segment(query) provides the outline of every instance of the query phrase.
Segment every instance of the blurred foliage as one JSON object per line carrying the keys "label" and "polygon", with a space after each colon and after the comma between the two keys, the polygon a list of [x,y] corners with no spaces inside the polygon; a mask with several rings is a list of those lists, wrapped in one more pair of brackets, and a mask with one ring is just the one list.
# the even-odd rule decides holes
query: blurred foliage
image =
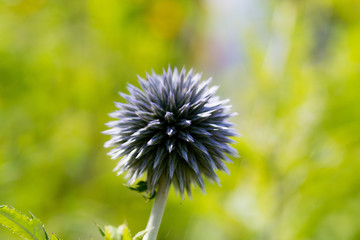
{"label": "blurred foliage", "polygon": [[[100,134],[109,118],[106,114],[114,109],[113,101],[120,101],[117,91],[124,91],[127,81],[136,85],[136,74],[142,75],[153,68],[157,72],[168,65],[194,67],[196,71],[204,72],[204,78],[214,76],[214,83],[221,85],[219,94],[224,98],[230,98],[239,116],[233,118],[243,136],[236,146],[242,156],[230,165],[231,177],[221,174],[222,188],[207,182],[207,195],[196,189],[192,200],[183,201],[171,191],[158,239],[218,240],[223,239],[360,239],[360,195],[358,191],[360,184],[360,93],[360,2],[355,0],[285,1],[246,0],[240,1],[113,0],[101,1],[0,0],[0,204],[8,204],[24,212],[30,211],[42,220],[50,232],[55,232],[63,239],[101,239],[95,223],[117,225],[126,219],[132,232],[138,232],[145,228],[152,204],[145,203],[142,196],[124,186],[124,180],[111,171],[115,164],[107,157],[102,145],[108,138]],[[0,239],[16,239],[4,229],[0,229]]]}
{"label": "blurred foliage", "polygon": [[145,230],[142,231],[138,233],[133,237],[132,237],[129,229],[126,224],[126,222],[118,227],[110,226],[105,226],[105,230],[100,227],[98,227],[99,230],[101,235],[104,237],[104,240],[142,240],[147,231]]}

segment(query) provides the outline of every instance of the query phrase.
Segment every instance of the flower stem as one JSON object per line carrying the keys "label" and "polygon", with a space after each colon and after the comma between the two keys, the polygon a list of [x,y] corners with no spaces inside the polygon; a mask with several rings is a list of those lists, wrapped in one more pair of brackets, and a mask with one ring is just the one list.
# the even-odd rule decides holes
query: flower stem
{"label": "flower stem", "polygon": [[159,229],[165,208],[165,207],[167,200],[170,184],[166,176],[162,176],[159,180],[158,190],[157,191],[155,199],[149,219],[148,223],[146,228],[147,232],[144,237],[143,240],[156,240]]}

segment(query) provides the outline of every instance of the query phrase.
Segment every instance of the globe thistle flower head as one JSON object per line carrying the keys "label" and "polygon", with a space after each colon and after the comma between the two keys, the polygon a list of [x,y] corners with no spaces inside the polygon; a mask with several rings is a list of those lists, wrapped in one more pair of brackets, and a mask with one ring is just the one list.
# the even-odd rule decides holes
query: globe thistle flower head
{"label": "globe thistle flower head", "polygon": [[113,159],[121,158],[114,170],[121,174],[126,171],[131,185],[136,179],[146,173],[148,189],[151,193],[155,190],[161,176],[165,176],[183,196],[185,191],[191,196],[191,186],[194,182],[204,191],[204,176],[214,181],[219,182],[216,170],[229,171],[223,162],[231,162],[226,154],[237,156],[237,151],[229,145],[232,141],[229,137],[237,135],[232,128],[233,125],[226,120],[234,114],[227,112],[231,106],[227,106],[228,100],[220,100],[215,94],[218,88],[217,86],[209,87],[210,79],[201,82],[201,74],[194,74],[191,69],[187,74],[184,68],[180,72],[175,68],[173,72],[169,67],[168,71],[164,71],[162,75],[157,75],[152,71],[152,75],[147,74],[146,80],[138,77],[142,90],[132,85],[128,85],[129,94],[120,93],[127,103],[115,103],[118,110],[109,114],[112,118],[119,119],[106,124],[110,129],[102,133],[111,135],[112,139],[105,143],[105,147],[115,147],[108,154]]}

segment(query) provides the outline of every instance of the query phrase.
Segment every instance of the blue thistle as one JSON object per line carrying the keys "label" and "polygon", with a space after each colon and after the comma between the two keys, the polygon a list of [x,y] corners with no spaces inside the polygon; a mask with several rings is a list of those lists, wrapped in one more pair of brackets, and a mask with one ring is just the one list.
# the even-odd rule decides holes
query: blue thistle
{"label": "blue thistle", "polygon": [[187,74],[184,68],[179,72],[176,67],[173,72],[169,67],[168,72],[164,70],[163,75],[157,75],[153,71],[151,75],[147,74],[146,80],[138,76],[139,82],[143,91],[129,84],[127,88],[130,94],[119,93],[128,103],[115,103],[118,110],[109,114],[113,118],[120,119],[106,124],[110,129],[103,132],[113,137],[105,143],[105,147],[116,147],[108,153],[113,160],[122,157],[114,170],[120,174],[127,172],[130,184],[134,183],[136,179],[146,173],[147,177],[148,190],[153,193],[161,176],[165,176],[183,196],[185,190],[191,196],[191,184],[195,183],[204,191],[204,176],[218,183],[219,179],[215,171],[219,169],[228,173],[229,171],[223,162],[232,162],[225,154],[237,156],[237,151],[228,144],[234,142],[228,137],[237,135],[232,128],[233,124],[226,121],[233,114],[228,112],[230,106],[226,105],[229,100],[221,100],[215,95],[218,86],[208,87],[211,79],[200,82],[201,74],[194,74],[191,69]]}

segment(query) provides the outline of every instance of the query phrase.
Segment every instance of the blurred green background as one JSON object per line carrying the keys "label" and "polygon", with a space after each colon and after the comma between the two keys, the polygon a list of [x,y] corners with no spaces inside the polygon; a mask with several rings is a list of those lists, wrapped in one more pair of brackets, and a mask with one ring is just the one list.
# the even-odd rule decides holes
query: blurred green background
{"label": "blurred green background", "polygon": [[[203,78],[214,77],[214,84],[220,85],[219,96],[232,99],[233,110],[240,114],[232,119],[243,136],[235,146],[242,157],[229,165],[231,176],[220,173],[222,187],[208,182],[206,196],[196,187],[192,200],[181,201],[172,189],[158,239],[187,240],[206,240],[270,239],[278,240],[313,239],[360,239],[360,1],[311,0],[295,1],[241,0],[152,0],[92,0],[82,1],[62,0],[0,0],[0,204],[12,205],[24,213],[30,211],[44,222],[49,233],[54,232],[64,239],[101,239],[94,223],[118,225],[126,220],[133,234],[145,228],[152,203],[145,203],[142,196],[124,187],[125,180],[111,171],[116,164],[107,157],[103,144],[109,137],[99,133],[107,128],[103,124],[111,119],[106,115],[115,109],[113,101],[122,101],[117,91],[125,91],[127,81],[136,85],[136,73],[142,76],[152,68],[159,73],[167,65],[191,68],[203,73]],[[16,239],[5,228],[0,228],[0,239]]]}

